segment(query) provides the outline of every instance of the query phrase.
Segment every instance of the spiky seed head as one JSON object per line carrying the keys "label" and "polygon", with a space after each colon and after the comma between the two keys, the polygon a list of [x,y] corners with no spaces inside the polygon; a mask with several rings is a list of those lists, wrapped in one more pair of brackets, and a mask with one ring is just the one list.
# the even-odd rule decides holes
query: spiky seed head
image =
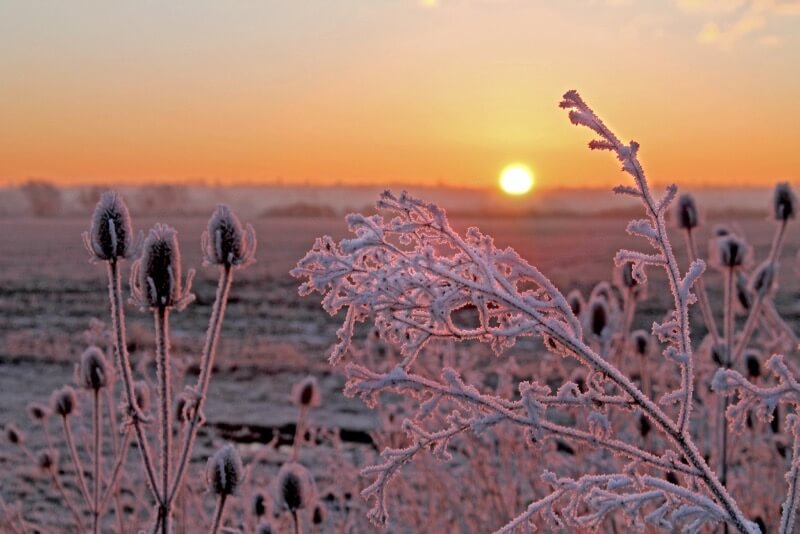
{"label": "spiky seed head", "polygon": [[777,264],[768,260],[766,260],[756,267],[751,276],[748,288],[753,295],[764,297],[772,293],[776,289],[777,283]]}
{"label": "spiky seed head", "polygon": [[133,234],[130,215],[128,209],[121,196],[113,190],[103,193],[97,204],[93,214],[90,231],[83,235],[86,247],[93,259],[104,261],[115,261],[122,258],[130,257],[133,253],[134,246],[133,241]]}
{"label": "spiky seed head", "polygon": [[51,396],[51,403],[53,412],[63,417],[68,417],[77,409],[77,400],[74,389],[69,386],[64,386],[56,390],[55,390]]}
{"label": "spiky seed head", "polygon": [[781,221],[785,221],[795,217],[796,198],[792,190],[787,182],[777,184],[774,191],[773,204],[774,219]]}
{"label": "spiky seed head", "polygon": [[260,518],[266,515],[267,513],[268,500],[265,495],[261,492],[257,492],[253,495],[252,504],[252,513],[256,518]]}
{"label": "spiky seed head", "polygon": [[735,282],[735,286],[737,301],[740,308],[744,311],[749,311],[753,303],[753,295],[749,287],[749,282],[747,276],[740,271],[737,274]]}
{"label": "spiky seed head", "polygon": [[604,336],[609,322],[609,308],[606,300],[601,298],[596,298],[589,301],[588,312],[588,324],[590,333],[594,336],[600,338]]}
{"label": "spiky seed head", "polygon": [[626,262],[619,268],[620,276],[620,281],[622,286],[628,288],[632,288],[638,285],[638,280],[634,277],[633,264],[632,262]]}
{"label": "spiky seed head", "polygon": [[676,206],[675,217],[677,226],[682,229],[687,230],[691,230],[699,225],[699,214],[693,197],[687,193],[683,193],[678,199]]}
{"label": "spiky seed head", "polygon": [[754,351],[748,351],[745,355],[745,360],[748,376],[751,378],[756,378],[760,376],[761,372],[761,368],[758,353]]}
{"label": "spiky seed head", "polygon": [[181,264],[181,257],[176,230],[166,225],[156,224],[149,232],[144,241],[142,255],[133,265],[131,276],[131,286],[134,302],[144,309],[173,308],[182,309],[195,298],[190,292],[194,271],[190,270],[187,276],[186,286],[182,285]]}
{"label": "spiky seed head", "polygon": [[316,488],[313,478],[308,470],[300,464],[295,462],[290,462],[283,465],[279,471],[276,481],[277,487],[277,501],[281,508],[294,512],[298,510],[312,507],[316,502]]}
{"label": "spiky seed head", "polygon": [[206,473],[207,482],[209,490],[214,494],[227,496],[239,494],[243,480],[243,467],[241,457],[233,445],[227,444],[217,451],[208,461]]}
{"label": "spiky seed head", "polygon": [[270,522],[265,520],[261,520],[258,524],[256,528],[256,534],[272,534],[275,532]]}
{"label": "spiky seed head", "polygon": [[28,405],[28,413],[31,419],[35,421],[40,421],[44,420],[48,418],[50,414],[50,410],[45,405],[38,403],[32,403]]}
{"label": "spiky seed head", "polygon": [[113,371],[107,360],[105,355],[99,347],[95,346],[90,346],[82,354],[78,372],[78,382],[81,387],[90,390],[99,390],[109,385],[111,381]]}
{"label": "spiky seed head", "polygon": [[318,407],[321,403],[321,397],[317,380],[312,376],[308,376],[293,386],[292,391],[292,399],[295,405],[299,407],[308,408]]}
{"label": "spiky seed head", "polygon": [[579,317],[583,310],[585,306],[585,302],[582,295],[578,289],[572,289],[568,294],[566,298],[569,305],[573,313],[577,317]]}
{"label": "spiky seed head", "polygon": [[20,430],[19,430],[15,424],[11,423],[5,427],[5,435],[8,442],[14,445],[22,445],[25,441],[25,434]]}
{"label": "spiky seed head", "polygon": [[36,460],[38,468],[44,471],[49,471],[53,469],[57,466],[58,462],[58,452],[55,450],[43,450],[38,456]]}
{"label": "spiky seed head", "polygon": [[644,330],[635,330],[631,335],[631,339],[633,348],[637,355],[642,356],[646,356],[648,353],[651,338],[649,334]]}
{"label": "spiky seed head", "polygon": [[644,414],[640,414],[639,419],[639,427],[640,435],[645,439],[650,432],[651,428],[651,424],[648,418]]}
{"label": "spiky seed head", "polygon": [[715,265],[719,268],[731,269],[741,267],[746,264],[749,258],[749,248],[746,242],[741,238],[733,233],[714,239],[714,245],[712,248],[712,258]]}
{"label": "spiky seed head", "polygon": [[204,254],[205,264],[218,265],[226,267],[245,267],[254,261],[256,246],[255,232],[252,226],[248,224],[245,229],[235,214],[228,206],[221,204],[216,207],[208,223],[208,228],[202,235],[201,243]]}
{"label": "spiky seed head", "polygon": [[134,383],[134,395],[136,404],[139,410],[144,413],[148,411],[150,406],[150,389],[146,381],[140,380]]}
{"label": "spiky seed head", "polygon": [[326,515],[325,510],[323,506],[318,503],[314,508],[312,516],[312,523],[315,525],[321,525],[325,520]]}

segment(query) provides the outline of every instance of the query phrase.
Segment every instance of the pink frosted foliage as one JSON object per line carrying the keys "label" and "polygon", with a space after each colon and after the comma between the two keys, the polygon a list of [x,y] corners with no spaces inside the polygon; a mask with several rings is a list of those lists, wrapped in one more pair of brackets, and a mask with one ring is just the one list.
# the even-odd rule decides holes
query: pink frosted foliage
{"label": "pink frosted foliage", "polygon": [[[384,528],[390,522],[390,482],[421,453],[428,452],[443,462],[454,462],[455,443],[468,434],[478,439],[504,425],[520,429],[532,451],[548,440],[578,444],[575,469],[567,476],[545,469],[533,484],[536,498],[497,531],[523,533],[542,524],[554,529],[607,528],[610,524],[693,532],[724,523],[738,532],[760,532],[760,524],[748,516],[735,496],[747,482],[740,469],[720,478],[710,461],[742,465],[753,459],[774,464],[765,449],[719,451],[713,438],[723,426],[725,407],[732,431],[742,432],[743,422],[752,411],[767,422],[778,403],[793,405],[800,399],[800,389],[789,366],[778,356],[765,365],[777,377],[769,388],[753,383],[734,368],[744,360],[716,358],[719,369],[715,377],[711,356],[724,350],[707,340],[693,347],[689,311],[697,301],[706,262],[692,254],[685,271],[678,265],[665,222],[678,189],[671,185],[660,199],[651,190],[638,157],[638,142],[623,143],[574,91],[568,91],[561,102],[572,123],[588,128],[597,136],[588,147],[613,152],[633,182],[614,191],[640,199],[646,217],[629,222],[627,232],[649,246],[649,251],[621,250],[616,254],[617,288],[598,287],[587,300],[573,290],[568,299],[538,269],[473,226],[462,235],[452,228],[443,208],[405,194],[382,193],[376,205],[379,215],[349,214],[347,224],[354,236],[337,243],[330,237],[319,238],[291,274],[303,280],[299,294],[321,293],[323,308],[332,315],[346,312],[329,357],[333,366],[349,355],[362,356],[355,334],[358,323],[371,322],[381,341],[402,351],[397,361],[349,361],[345,394],[362,398],[370,407],[379,407],[384,393],[400,394],[416,406],[400,426],[407,436],[403,445],[384,448],[380,462],[361,471],[370,481],[361,494],[373,503],[368,518]],[[499,357],[524,336],[540,336],[547,351],[563,357],[562,384],[554,389],[544,378],[520,381],[503,395],[483,391],[473,369],[441,368],[439,374],[429,372],[433,362],[420,366],[432,341],[459,342],[474,340],[488,344]],[[757,345],[768,348],[772,334],[786,341],[770,299],[777,285],[775,263],[783,234],[783,225],[773,251],[758,272],[769,272],[769,281],[756,272],[750,286],[759,303],[750,312],[765,315],[760,327],[749,327],[728,345],[739,354],[758,330]],[[647,270],[663,270],[671,292],[671,309],[647,332],[629,332],[637,301],[646,298]],[[794,523],[800,463],[795,459],[788,466],[780,531],[789,532]],[[747,277],[746,262],[728,262],[724,268]],[[581,385],[569,376],[575,362],[586,369]],[[700,222],[695,214],[690,222],[672,227],[691,234]],[[797,458],[796,425],[792,416],[787,421]],[[738,403],[719,405],[727,396],[739,394]],[[467,323],[459,317],[467,310],[477,318]],[[692,198],[685,197],[677,211],[689,204],[696,211]],[[660,343],[661,357],[649,349]]]}

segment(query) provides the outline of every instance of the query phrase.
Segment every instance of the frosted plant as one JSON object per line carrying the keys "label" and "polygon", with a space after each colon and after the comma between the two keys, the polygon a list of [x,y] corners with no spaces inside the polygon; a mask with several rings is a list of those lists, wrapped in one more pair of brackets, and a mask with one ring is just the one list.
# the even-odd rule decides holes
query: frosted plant
{"label": "frosted plant", "polygon": [[[353,342],[356,323],[372,321],[381,339],[402,349],[402,358],[394,368],[374,370],[354,362],[346,364],[346,394],[360,397],[374,408],[382,392],[395,391],[418,401],[417,412],[402,424],[408,438],[405,445],[383,449],[381,462],[361,472],[374,478],[361,494],[372,499],[371,520],[382,527],[388,525],[387,485],[404,466],[424,450],[445,461],[452,456],[452,440],[469,431],[478,437],[502,424],[523,428],[532,447],[546,440],[561,440],[610,453],[618,459],[612,472],[564,477],[546,472],[541,481],[550,489],[499,531],[525,530],[545,521],[553,527],[599,527],[607,519],[623,518],[630,525],[696,531],[709,524],[724,523],[741,532],[759,532],[759,525],[749,519],[698,447],[698,433],[711,423],[705,413],[692,428],[695,399],[707,410],[710,405],[705,391],[696,392],[697,368],[690,336],[689,311],[706,264],[694,254],[686,272],[679,267],[667,232],[666,215],[678,191],[671,185],[660,199],[652,193],[638,158],[639,144],[622,142],[573,90],[561,102],[573,124],[584,126],[597,135],[588,147],[613,152],[634,184],[615,187],[615,192],[640,199],[647,217],[629,222],[627,231],[649,243],[651,252],[620,250],[615,257],[622,289],[645,285],[647,269],[663,269],[672,293],[672,310],[651,329],[663,348],[657,384],[647,385],[649,350],[641,332],[634,337],[641,365],[639,386],[621,368],[631,363],[612,357],[615,343],[626,351],[633,293],[620,304],[608,286],[596,288],[586,305],[574,294],[566,297],[537,269],[511,249],[496,247],[492,239],[473,226],[462,236],[451,227],[442,208],[407,195],[382,194],[376,207],[390,216],[350,214],[346,222],[355,236],[337,243],[329,237],[319,238],[291,274],[304,279],[299,294],[322,293],[322,307],[332,315],[344,309],[346,314],[329,358],[334,366],[344,358]],[[547,350],[580,363],[588,372],[588,389],[568,380],[555,390],[539,381],[520,381],[515,396],[484,394],[453,367],[444,367],[437,378],[414,372],[427,344],[434,339],[486,342],[499,356],[522,336],[540,335]],[[722,235],[720,240],[720,262],[730,288],[746,256],[735,235]],[[735,345],[731,306],[726,305],[724,368],[737,362],[738,350],[748,344],[747,328]],[[678,226],[686,232],[691,250],[695,250],[691,233],[701,220],[690,197],[678,202]],[[622,413],[632,410],[639,415],[639,439],[621,427]],[[781,229],[788,219],[792,195],[779,194]],[[458,316],[465,310],[474,310],[478,324],[465,324]],[[775,261],[784,230],[779,231],[769,261]],[[657,450],[636,440],[659,437]],[[571,425],[559,411],[578,412]],[[666,375],[665,365],[674,367],[677,381]],[[769,286],[768,275],[762,275],[758,288]],[[709,354],[718,354],[718,333]],[[711,332],[711,312],[703,311]],[[726,455],[718,458],[724,474]]]}

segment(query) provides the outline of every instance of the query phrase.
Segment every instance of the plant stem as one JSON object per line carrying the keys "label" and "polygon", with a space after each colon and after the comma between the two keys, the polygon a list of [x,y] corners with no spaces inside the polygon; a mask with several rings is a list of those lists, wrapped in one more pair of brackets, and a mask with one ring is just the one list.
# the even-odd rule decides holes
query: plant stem
{"label": "plant stem", "polygon": [[199,427],[203,422],[203,405],[205,401],[216,352],[217,344],[224,316],[233,276],[231,268],[226,266],[221,268],[216,294],[202,355],[200,373],[195,389],[196,401],[183,441],[175,477],[166,502],[171,502],[180,488]]}
{"label": "plant stem", "polygon": [[298,421],[296,425],[293,446],[292,461],[294,462],[298,461],[301,444],[303,438],[305,417],[307,410],[305,406],[301,406]]}
{"label": "plant stem", "polygon": [[52,466],[48,471],[50,475],[54,485],[64,500],[64,501],[75,519],[76,525],[79,533],[84,532],[82,520],[78,511],[62,484],[55,470]]}
{"label": "plant stem", "polygon": [[220,494],[217,504],[215,512],[214,519],[211,531],[211,534],[217,534],[221,525],[224,508],[226,501],[226,494]]}
{"label": "plant stem", "polygon": [[100,510],[99,506],[100,502],[100,485],[102,477],[101,468],[101,410],[99,390],[95,389],[93,392],[93,416],[94,458],[94,476],[92,508],[93,516],[93,530],[94,534],[99,534]]}
{"label": "plant stem", "polygon": [[792,433],[794,434],[792,461],[790,470],[786,475],[788,486],[786,498],[782,506],[782,513],[779,533],[784,534],[791,534],[795,527],[797,510],[800,498],[800,488],[797,487],[800,483],[800,462],[797,461],[800,456],[800,438],[796,422]]}
{"label": "plant stem", "polygon": [[[725,279],[724,298],[724,328],[725,350],[723,356],[722,366],[730,369],[732,362],[733,341],[734,329],[733,304],[732,306],[735,274],[735,268],[726,268],[724,274]],[[719,410],[717,422],[719,430],[719,473],[720,481],[724,487],[727,485],[727,447],[728,435],[726,413],[728,402],[728,396],[721,396],[719,400]]]}
{"label": "plant stem", "polygon": [[[703,278],[699,277],[695,283],[695,292],[698,298],[698,301],[705,324],[711,336],[715,346],[719,346],[720,342],[720,338],[716,322],[714,318],[708,297]],[[696,246],[692,229],[685,231],[684,235],[689,263],[693,263],[697,258]]]}
{"label": "plant stem", "polygon": [[121,369],[126,402],[128,407],[128,414],[135,429],[140,452],[151,491],[154,498],[159,502],[161,498],[158,489],[151,455],[148,442],[142,428],[143,418],[139,408],[136,404],[131,368],[126,339],[124,310],[121,286],[121,275],[117,261],[113,260],[108,262],[108,284],[112,323],[115,339],[115,348],[117,355],[119,367]]}
{"label": "plant stem", "polygon": [[156,343],[156,356],[160,407],[159,420],[161,431],[160,439],[161,443],[161,504],[163,511],[161,527],[161,532],[165,534],[169,533],[170,513],[170,504],[168,498],[170,479],[170,468],[172,437],[170,411],[171,403],[171,397],[168,319],[169,315],[168,308],[161,306],[154,311]]}
{"label": "plant stem", "polygon": [[101,499],[99,509],[103,510],[112,494],[116,494],[116,485],[121,468],[127,456],[127,452],[130,445],[131,437],[131,432],[129,428],[125,432],[122,443],[122,448],[118,451],[116,460],[112,470],[110,478],[104,494]]}
{"label": "plant stem", "polygon": [[296,510],[292,510],[292,514],[294,525],[294,530],[295,534],[303,534],[302,526],[300,524],[299,518]]}
{"label": "plant stem", "polygon": [[87,484],[84,475],[82,465],[75,446],[69,422],[68,417],[62,415],[62,420],[66,441],[71,459],[74,467],[79,484],[80,489],[82,493],[87,506],[88,507],[92,507],[92,500],[89,493]]}

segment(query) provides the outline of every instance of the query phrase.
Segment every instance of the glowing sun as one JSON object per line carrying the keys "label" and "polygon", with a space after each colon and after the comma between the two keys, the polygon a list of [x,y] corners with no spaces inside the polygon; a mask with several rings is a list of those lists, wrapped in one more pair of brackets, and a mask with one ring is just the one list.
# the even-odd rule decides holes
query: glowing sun
{"label": "glowing sun", "polygon": [[530,169],[523,164],[515,163],[505,167],[500,174],[499,183],[500,188],[506,193],[510,195],[523,195],[531,191],[534,185],[534,178]]}

